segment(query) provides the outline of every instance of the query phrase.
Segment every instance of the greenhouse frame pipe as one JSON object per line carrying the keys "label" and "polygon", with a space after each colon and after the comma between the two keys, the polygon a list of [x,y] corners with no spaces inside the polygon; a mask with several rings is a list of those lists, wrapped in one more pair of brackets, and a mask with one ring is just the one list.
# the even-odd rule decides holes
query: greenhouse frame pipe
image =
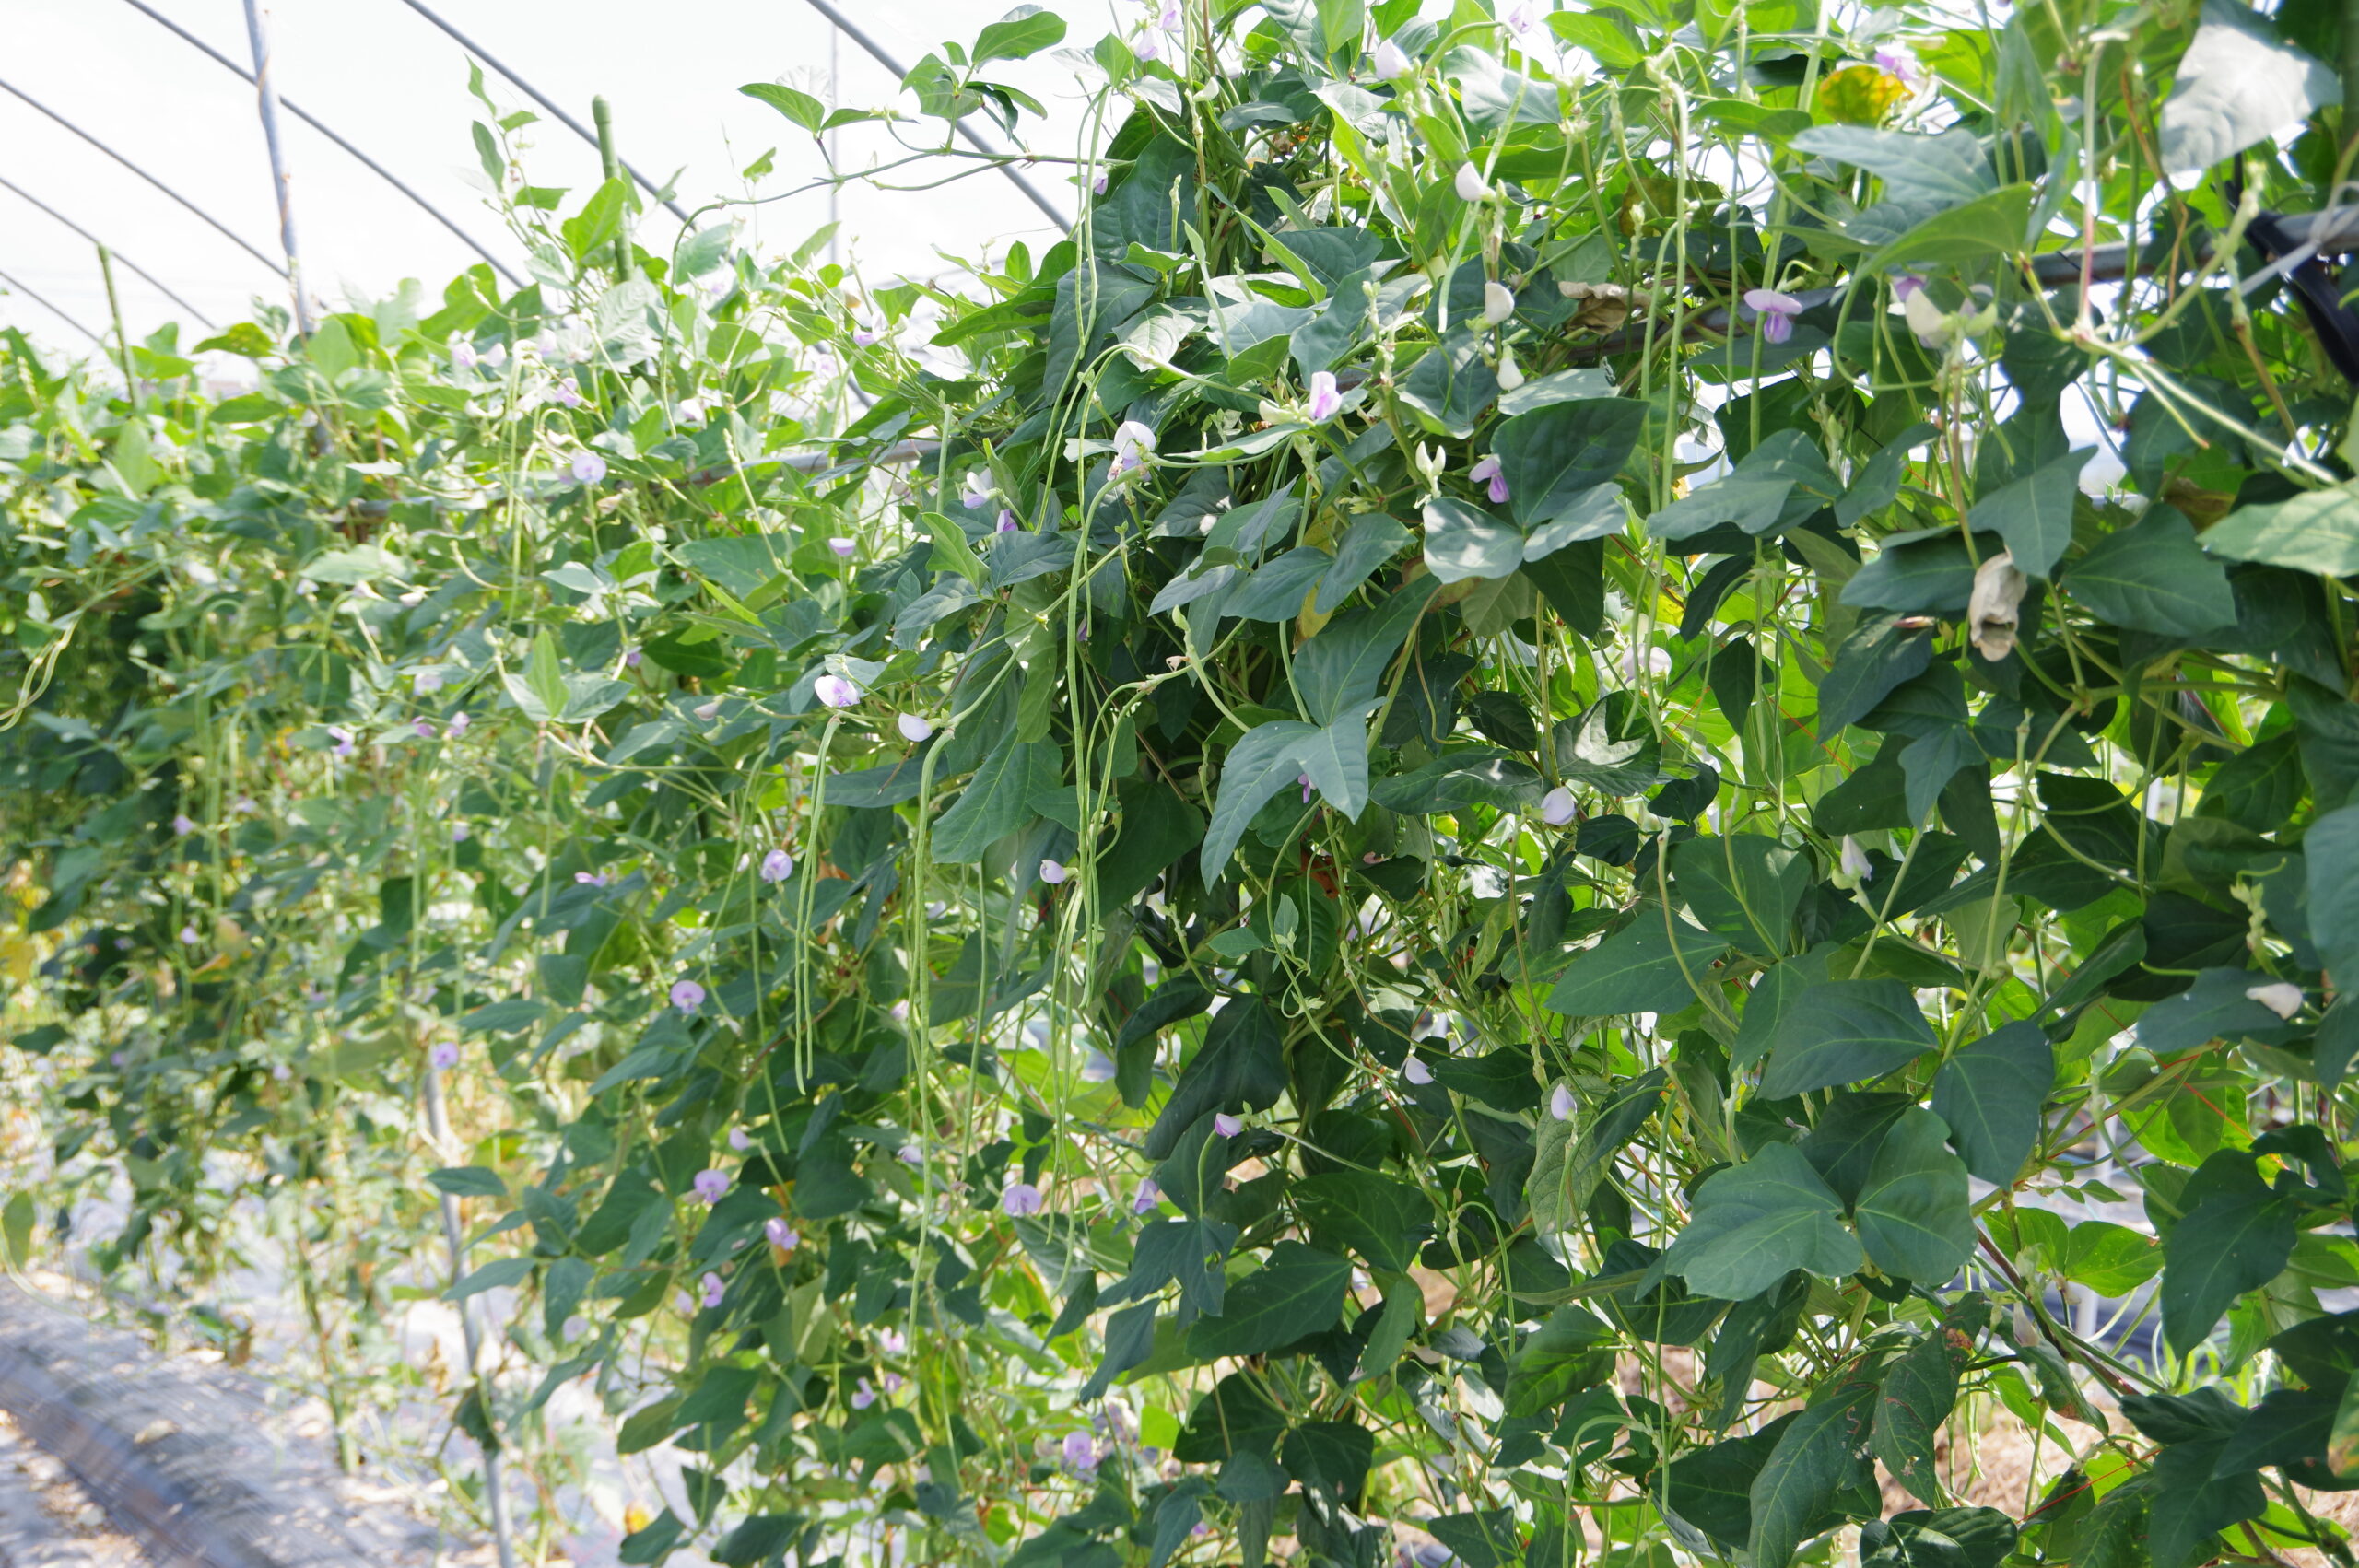
{"label": "greenhouse frame pipe", "polygon": [[0,285],[30,299],[88,337],[103,351],[106,346],[104,338],[33,289],[5,271],[0,271]]}
{"label": "greenhouse frame pipe", "polygon": [[[279,105],[406,197],[490,264],[512,286],[522,287],[523,279],[438,205],[291,99],[281,96]],[[217,63],[251,86],[252,74],[142,0],[125,0],[129,5]],[[117,259],[131,264],[117,252]]]}
{"label": "greenhouse frame pipe", "polygon": [[[898,79],[905,79],[908,74],[893,56],[852,22],[829,0],[808,0],[809,4],[842,33],[850,38]],[[994,166],[1062,230],[1069,230],[1074,223],[1018,170],[1004,162]],[[1000,158],[1014,156],[997,148],[967,125],[963,118],[952,123],[959,135],[986,157]]]}
{"label": "greenhouse frame pipe", "polygon": [[280,276],[288,275],[282,265],[165,181],[90,133],[6,79],[0,77],[0,90],[16,97],[104,154],[158,190]]}
{"label": "greenhouse frame pipe", "polygon": [[242,0],[254,68],[253,81],[279,217],[280,233],[298,333],[308,339],[313,328],[304,290],[292,199],[291,174],[284,156],[278,123],[278,99],[271,65],[271,52],[266,27],[257,0]]}
{"label": "greenhouse frame pipe", "polygon": [[[439,15],[421,0],[402,0],[406,5],[513,84],[555,118],[593,147],[597,146],[595,135],[511,68]],[[631,178],[684,224],[689,222],[689,215],[635,167],[624,160],[622,166]]]}
{"label": "greenhouse frame pipe", "polygon": [[[114,260],[156,288],[206,327],[213,328],[218,325],[201,310],[132,260],[118,249],[108,247]],[[93,245],[102,245],[104,241],[5,176],[0,176],[0,189],[7,190]]]}

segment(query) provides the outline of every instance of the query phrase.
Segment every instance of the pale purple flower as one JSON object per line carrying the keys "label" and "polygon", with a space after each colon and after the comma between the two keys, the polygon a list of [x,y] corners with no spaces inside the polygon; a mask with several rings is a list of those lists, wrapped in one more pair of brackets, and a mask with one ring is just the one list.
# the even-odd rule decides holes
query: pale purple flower
{"label": "pale purple flower", "polygon": [[827,541],[829,550],[839,558],[848,559],[854,554],[857,546],[856,541],[851,538],[843,536],[831,536]]}
{"label": "pale purple flower", "polygon": [[1045,859],[1039,863],[1039,881],[1051,885],[1062,884],[1067,879],[1070,872],[1064,865],[1053,860]]}
{"label": "pale purple flower", "polygon": [[708,1309],[719,1307],[722,1303],[725,1288],[724,1281],[718,1273],[708,1271],[701,1276],[701,1298],[703,1306]]}
{"label": "pale purple flower", "polygon": [[413,720],[412,727],[414,731],[420,739],[433,740],[437,732],[431,720],[422,716]]}
{"label": "pale purple flower", "polygon": [[912,743],[921,743],[933,734],[933,725],[922,716],[908,713],[902,713],[897,717],[897,728],[903,738]]}
{"label": "pale purple flower", "polygon": [[194,832],[198,825],[191,818],[184,813],[175,815],[171,825],[176,836],[185,837]]}
{"label": "pale purple flower", "polygon": [[1162,34],[1152,27],[1143,29],[1133,46],[1133,53],[1142,62],[1154,63],[1162,59],[1166,41]]}
{"label": "pale purple flower", "polygon": [[1068,1433],[1062,1442],[1061,1450],[1063,1462],[1068,1469],[1082,1471],[1095,1470],[1097,1463],[1094,1442],[1086,1431],[1076,1431]]}
{"label": "pale purple flower", "polygon": [[471,825],[462,822],[453,824],[451,828],[451,839],[455,843],[467,841],[472,836]]}
{"label": "pale purple flower", "polygon": [[683,979],[674,983],[669,991],[669,999],[672,1005],[685,1013],[694,1013],[706,1000],[707,992],[701,985],[693,980]]}
{"label": "pale purple flower", "polygon": [[1905,304],[1910,298],[1925,287],[1925,280],[1921,275],[1904,273],[1895,275],[1892,282],[1892,291],[1895,299]]}
{"label": "pale purple flower", "polygon": [[608,886],[610,880],[607,873],[601,872],[578,872],[573,874],[576,884],[601,887]]}
{"label": "pale purple flower", "polygon": [[430,668],[417,670],[413,676],[414,689],[420,694],[428,694],[442,689],[444,679],[440,670]]}
{"label": "pale purple flower", "polygon": [[759,876],[766,882],[772,883],[782,883],[792,875],[795,864],[792,856],[782,848],[773,848],[765,855],[759,869]]}
{"label": "pale purple flower", "polygon": [[908,1346],[907,1337],[901,1331],[888,1328],[879,1332],[877,1339],[878,1349],[885,1354],[899,1355],[906,1352]]}
{"label": "pale purple flower", "polygon": [[732,1126],[726,1136],[727,1144],[734,1152],[745,1153],[751,1149],[754,1141],[742,1126]]}
{"label": "pale purple flower", "polygon": [[1178,33],[1183,29],[1183,17],[1180,0],[1162,0],[1155,25],[1165,33]]}
{"label": "pale purple flower", "polygon": [[1225,1113],[1216,1113],[1214,1121],[1214,1130],[1217,1136],[1232,1139],[1241,1135],[1245,1125],[1240,1117]]}
{"label": "pale purple flower", "polygon": [[829,673],[821,675],[814,683],[813,692],[817,700],[827,707],[839,708],[848,708],[860,700],[860,692],[851,681],[843,676]]}
{"label": "pale purple flower", "polygon": [[429,1062],[434,1071],[448,1071],[457,1065],[460,1055],[459,1048],[455,1043],[445,1041],[435,1044],[429,1050]]}
{"label": "pale purple flower", "polygon": [[979,473],[970,473],[963,481],[959,498],[961,505],[970,509],[980,509],[988,504],[991,497],[991,490],[983,484],[983,476]]}
{"label": "pale purple flower", "polygon": [[1309,384],[1309,394],[1304,408],[1305,416],[1313,424],[1323,423],[1332,418],[1340,411],[1343,400],[1334,376],[1331,371],[1322,370],[1312,373]]}
{"label": "pale purple flower", "polygon": [[1510,491],[1503,474],[1501,463],[1497,456],[1490,455],[1482,459],[1468,471],[1469,479],[1477,482],[1486,482],[1488,498],[1495,504],[1503,504],[1510,499]]}
{"label": "pale purple flower", "polygon": [[1549,1110],[1553,1118],[1561,1122],[1567,1122],[1572,1119],[1576,1106],[1575,1097],[1567,1085],[1559,1082],[1553,1090],[1549,1101]]}
{"label": "pale purple flower", "polygon": [[881,1380],[883,1392],[888,1395],[898,1391],[904,1385],[905,1379],[898,1373],[886,1372]]}
{"label": "pale purple flower", "polygon": [[569,463],[568,472],[571,478],[581,485],[594,485],[604,480],[607,474],[607,465],[603,456],[593,451],[584,451],[574,455]]}
{"label": "pale purple flower", "polygon": [[1118,1068],[1113,1059],[1091,1047],[1087,1050],[1080,1073],[1082,1080],[1088,1082],[1104,1082],[1112,1081],[1118,1075]]}
{"label": "pale purple flower", "polygon": [[336,742],[333,755],[339,758],[349,758],[355,754],[356,746],[353,731],[342,727],[329,727],[328,733]]}
{"label": "pale purple flower", "polygon": [[464,734],[472,722],[468,715],[463,711],[452,714],[448,722],[449,732],[453,739]]}
{"label": "pale purple flower", "polygon": [[1862,882],[1872,878],[1873,871],[1866,851],[1852,835],[1845,834],[1842,838],[1839,860],[1840,869],[1848,876]]}
{"label": "pale purple flower", "polygon": [[854,1410],[865,1410],[873,1406],[876,1398],[876,1394],[866,1376],[858,1380],[855,1391],[851,1397],[850,1403]]}
{"label": "pale purple flower", "polygon": [[783,1216],[771,1218],[765,1223],[764,1233],[769,1243],[782,1252],[791,1252],[799,1244],[799,1234]]}
{"label": "pale purple flower", "polygon": [[1429,1069],[1421,1059],[1413,1055],[1405,1059],[1402,1071],[1404,1079],[1413,1085],[1423,1086],[1430,1084],[1433,1081],[1433,1076]]}
{"label": "pale purple flower", "polygon": [[1562,826],[1573,821],[1579,811],[1569,788],[1558,785],[1544,795],[1541,803],[1541,813],[1543,823],[1552,826]]}
{"label": "pale purple flower", "polygon": [[471,344],[463,340],[454,343],[451,347],[450,356],[452,369],[460,371],[473,371],[478,364],[478,355]]}
{"label": "pale purple flower", "polygon": [[916,1142],[909,1141],[896,1150],[896,1160],[913,1168],[921,1166],[923,1162],[923,1153]]}
{"label": "pale purple flower", "polygon": [[1003,1193],[1002,1205],[1003,1211],[1012,1217],[1024,1217],[1039,1213],[1043,1208],[1044,1197],[1039,1187],[1028,1183],[1018,1182],[1008,1186]]}
{"label": "pale purple flower", "polygon": [[1373,57],[1373,71],[1378,79],[1385,81],[1396,80],[1408,75],[1413,68],[1413,63],[1403,50],[1391,38],[1379,41]]}
{"label": "pale purple flower", "polygon": [[1156,450],[1156,434],[1150,427],[1134,420],[1124,420],[1116,429],[1112,440],[1116,454],[1111,466],[1111,474],[1118,474],[1141,466],[1146,455]]}
{"label": "pale purple flower", "polygon": [[1161,1192],[1156,1183],[1151,1177],[1141,1181],[1133,1199],[1132,1207],[1134,1214],[1144,1214],[1153,1211],[1160,1201]]}
{"label": "pale purple flower", "polygon": [[1517,0],[1502,19],[1506,28],[1520,45],[1528,43],[1532,34],[1540,29],[1541,24],[1538,14],[1531,0]]}
{"label": "pale purple flower", "polygon": [[634,646],[626,649],[623,655],[623,661],[626,667],[635,669],[640,666],[643,657],[643,650],[638,647]]}
{"label": "pale purple flower", "polygon": [[886,334],[882,329],[864,328],[854,331],[853,339],[856,345],[863,347],[872,345],[880,341]]}
{"label": "pale purple flower", "polygon": [[995,521],[995,532],[1002,533],[1015,532],[1019,528],[1018,521],[1013,511],[1003,508],[997,514]]}
{"label": "pale purple flower", "polygon": [[1106,193],[1109,177],[1107,171],[1101,169],[1094,177],[1092,182],[1092,189],[1095,194],[1102,195]]}
{"label": "pale purple flower", "polygon": [[1919,68],[1916,61],[1907,52],[1894,46],[1888,45],[1875,50],[1872,58],[1877,66],[1898,79],[1906,86],[1915,88],[1919,79]]}
{"label": "pale purple flower", "polygon": [[1766,288],[1755,288],[1744,293],[1743,301],[1760,314],[1764,337],[1771,344],[1782,344],[1791,337],[1794,319],[1805,309],[1801,300],[1792,296]]}
{"label": "pale purple flower", "polygon": [[697,1199],[708,1205],[717,1204],[727,1193],[733,1184],[729,1174],[717,1168],[708,1168],[698,1173],[692,1179],[693,1191]]}
{"label": "pale purple flower", "polygon": [[557,401],[569,408],[578,408],[583,405],[584,400],[570,380],[560,379],[556,385],[554,395]]}
{"label": "pale purple flower", "polygon": [[1304,773],[1297,776],[1297,782],[1300,788],[1302,802],[1307,805],[1311,800],[1314,789],[1314,782],[1308,774]]}
{"label": "pale purple flower", "polygon": [[888,1010],[888,1015],[898,1024],[907,1024],[910,1010],[907,1000],[896,1001]]}
{"label": "pale purple flower", "polygon": [[1454,177],[1455,193],[1462,202],[1474,203],[1487,198],[1491,193],[1480,171],[1471,161],[1461,163]]}
{"label": "pale purple flower", "polygon": [[702,722],[710,722],[718,718],[721,708],[721,699],[716,697],[695,708],[692,711],[695,717]]}

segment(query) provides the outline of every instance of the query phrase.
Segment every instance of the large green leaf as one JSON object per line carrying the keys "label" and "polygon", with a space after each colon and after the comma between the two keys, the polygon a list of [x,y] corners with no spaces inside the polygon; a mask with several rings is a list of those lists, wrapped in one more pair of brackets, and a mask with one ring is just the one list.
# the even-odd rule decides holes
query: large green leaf
{"label": "large green leaf", "polygon": [[1879,615],[1867,620],[1843,642],[1819,688],[1818,732],[1822,740],[1831,740],[1846,727],[1866,717],[1897,687],[1927,672],[1932,657],[1932,640],[1928,629],[1906,626],[1900,617]]}
{"label": "large green leaf", "polygon": [[1024,59],[1061,42],[1066,35],[1066,23],[1062,18],[1034,5],[1022,5],[980,29],[968,56],[976,66],[995,59]]}
{"label": "large green leaf", "polygon": [[1528,1338],[1510,1363],[1506,1401],[1509,1417],[1532,1417],[1561,1405],[1570,1395],[1599,1385],[1614,1375],[1614,1331],[1590,1311],[1575,1304],[1556,1308],[1539,1330]]}
{"label": "large green leaf", "polygon": [[2195,636],[2235,624],[2237,609],[2223,566],[2204,554],[2187,518],[2170,507],[2155,506],[2132,525],[2106,537],[2069,568],[2062,580],[2072,596],[2107,624],[2121,627],[2177,636]]}
{"label": "large green leaf", "polygon": [[1011,733],[987,753],[964,790],[933,825],[930,845],[936,860],[945,863],[980,862],[992,844],[1035,819],[1032,800],[1057,788],[1063,770],[1062,755],[1052,742],[1018,740]]}
{"label": "large green leaf", "polygon": [[1347,710],[1325,726],[1281,720],[1255,726],[1233,745],[1223,766],[1218,793],[1199,860],[1205,883],[1217,883],[1244,832],[1261,808],[1282,790],[1306,778],[1328,802],[1356,819],[1368,800],[1367,738],[1364,713]]}
{"label": "large green leaf", "polygon": [[1867,1405],[1872,1384],[1846,1384],[1835,1393],[1802,1411],[1786,1430],[1750,1488],[1751,1528],[1748,1547],[1753,1568],[1785,1568],[1802,1541],[1827,1526],[1826,1515],[1840,1494],[1857,1485],[1862,1466],[1857,1456],[1868,1420]]}
{"label": "large green leaf", "polygon": [[1374,1270],[1404,1273],[1415,1261],[1420,1245],[1434,1228],[1434,1206],[1422,1191],[1410,1184],[1367,1171],[1335,1171],[1299,1178],[1292,1187],[1295,1201],[1318,1240],[1345,1246],[1360,1254]]}
{"label": "large green leaf", "polygon": [[1988,1310],[1978,1297],[1970,1296],[1885,1367],[1876,1401],[1870,1445],[1875,1457],[1918,1498],[1937,1507],[1945,1500],[1938,1471],[1935,1440],[1954,1407],[1961,1373],[1972,1359],[1974,1339]]}
{"label": "large green leaf", "polygon": [[1947,1147],[1948,1129],[1937,1115],[1920,1107],[1906,1111],[1884,1137],[1853,1212],[1869,1258],[1887,1275],[1932,1288],[1947,1284],[1973,1250],[1976,1233],[1969,1205],[1969,1182],[1966,1164]]}
{"label": "large green leaf", "polygon": [[1474,506],[1449,497],[1437,497],[1425,504],[1425,560],[1432,575],[1440,582],[1450,583],[1474,579],[1499,579],[1513,573],[1523,561],[1524,537],[1519,529]]}
{"label": "large green leaf", "polygon": [[1805,1158],[1790,1145],[1772,1142],[1745,1163],[1716,1172],[1698,1188],[1692,1218],[1657,1264],[1657,1272],[1681,1275],[1695,1293],[1737,1302],[1757,1295],[1795,1269],[1839,1278],[1858,1271],[1864,1259],[1859,1244],[1842,1223],[1840,1202]]}
{"label": "large green leaf", "polygon": [[1526,1204],[1536,1226],[1543,1234],[1560,1234],[1577,1229],[1614,1154],[1633,1137],[1660,1104],[1669,1078],[1660,1066],[1615,1086],[1602,1106],[1583,1121],[1548,1119],[1536,1139],[1537,1155],[1526,1186]]}
{"label": "large green leaf", "polygon": [[1352,1267],[1346,1258],[1297,1242],[1277,1242],[1262,1269],[1231,1285],[1220,1315],[1201,1318],[1188,1335],[1189,1354],[1198,1360],[1261,1354],[1292,1343],[1333,1326],[1340,1314]]}
{"label": "large green leaf", "polygon": [[1714,965],[1728,949],[1726,941],[1704,932],[1657,904],[1641,905],[1632,923],[1574,959],[1543,1004],[1551,1011],[1576,1016],[1605,1016],[1646,1012],[1674,1012],[1694,1001],[1696,984],[1711,982]]}
{"label": "large green leaf", "polygon": [[1880,1076],[1904,1065],[1938,1043],[1908,986],[1895,978],[1834,980],[1810,988],[1780,1012],[1761,1087],[1762,1095],[1776,1099]]}
{"label": "large green leaf", "polygon": [[1814,126],[1795,135],[1790,144],[1795,150],[1851,163],[1881,177],[1891,200],[1938,208],[1966,204],[1996,187],[1996,179],[1979,146],[1971,135],[1959,129],[1936,135],[1921,135],[1840,124]]}
{"label": "large green leaf", "polygon": [[2173,1352],[2184,1355],[2204,1341],[2236,1298],[2270,1282],[2286,1265],[2297,1236],[2294,1201],[2272,1191],[2258,1174],[2255,1156],[2248,1151],[2223,1150],[2212,1154],[2186,1183],[2180,1193],[2181,1214],[2166,1238],[2160,1295],[2165,1339]]}
{"label": "large green leaf", "polygon": [[1281,1029],[1267,1004],[1256,998],[1238,998],[1215,1014],[1202,1045],[1186,1064],[1144,1143],[1148,1157],[1160,1160],[1169,1155],[1186,1129],[1215,1111],[1269,1108],[1286,1090],[1287,1082]]}
{"label": "large green leaf", "polygon": [[1788,945],[1795,912],[1812,879],[1808,855],[1763,834],[1697,837],[1677,847],[1673,860],[1676,893],[1698,919],[1714,933],[1731,938],[1743,949],[1765,957],[1778,957]]}
{"label": "large green leaf", "polygon": [[1493,437],[1493,449],[1509,489],[1512,516],[1528,530],[1553,521],[1593,488],[1616,477],[1643,431],[1648,404],[1634,399],[1606,397],[1551,404],[1503,421]]}
{"label": "large green leaf", "polygon": [[2237,509],[2204,532],[2201,543],[2208,553],[2231,559],[2265,563],[2301,571],[2341,577],[2359,574],[2359,484],[2348,483],[2325,489],[2305,492],[2283,501],[2253,504]]}
{"label": "large green leaf", "polygon": [[2286,128],[2299,124],[2314,109],[2339,101],[2341,89],[2332,68],[2278,37],[2267,20],[2245,6],[2214,0],[2203,6],[2201,24],[2177,64],[2173,90],[2161,110],[2158,124],[2163,169],[2174,174],[2210,169]]}
{"label": "large green leaf", "polygon": [[1967,514],[1973,531],[1993,531],[2001,535],[2018,569],[2035,578],[2048,578],[2071,540],[2074,504],[2079,496],[2078,475],[2097,450],[2093,447],[2072,451],[1977,502]]}
{"label": "large green leaf", "polygon": [[2359,805],[2345,805],[2318,816],[2304,836],[2302,845],[2306,865],[2309,935],[2330,976],[2346,989],[2359,980]]}
{"label": "large green leaf", "polygon": [[1954,1053],[1937,1073],[1931,1106],[1945,1124],[1970,1174],[2001,1188],[2013,1186],[2032,1149],[2038,1130],[2041,1106],[2055,1080],[2055,1052],[2039,1026],[2026,1021],[2010,1024]]}

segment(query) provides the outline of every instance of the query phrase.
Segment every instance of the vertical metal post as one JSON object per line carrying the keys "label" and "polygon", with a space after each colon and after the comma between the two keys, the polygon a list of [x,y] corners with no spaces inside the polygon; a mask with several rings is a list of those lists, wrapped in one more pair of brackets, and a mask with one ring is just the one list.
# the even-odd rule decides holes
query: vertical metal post
{"label": "vertical metal post", "polygon": [[[504,1483],[504,1469],[496,1441],[482,1447],[486,1494],[500,1568],[516,1568]],[[425,1099],[429,1132],[440,1158],[457,1157],[441,1088],[441,1071],[429,1066],[425,1076]],[[446,1191],[440,1198],[440,1214],[451,1261],[451,1277],[454,1284],[467,1273],[464,1227],[458,1197]],[[474,1309],[475,1303],[471,1299],[458,1303],[470,1380],[479,1379],[480,1331]],[[488,1398],[483,1399],[486,1421],[491,1420]]]}
{"label": "vertical metal post", "polygon": [[133,372],[128,342],[118,296],[111,258],[108,247],[100,242],[96,247],[117,345],[120,366],[124,378],[127,401],[135,408],[138,401],[138,387]]}
{"label": "vertical metal post", "polygon": [[293,298],[298,333],[309,336],[312,326],[299,260],[299,250],[291,197],[291,175],[286,164],[279,130],[279,99],[270,66],[270,48],[259,0],[243,0],[252,59],[260,115],[265,138],[279,215],[281,240]]}
{"label": "vertical metal post", "polygon": [[[616,149],[610,107],[602,95],[593,99],[593,118],[601,159],[603,179],[610,183],[621,176],[622,166]],[[618,280],[628,276],[631,270],[630,242],[628,235],[628,222],[626,215],[625,232],[615,241],[615,265]]]}
{"label": "vertical metal post", "polygon": [[[830,21],[829,39],[828,106],[831,112],[842,107],[839,56],[841,31]],[[831,266],[839,265],[839,185],[831,178],[827,199],[827,216],[830,231],[827,245],[827,259]],[[824,135],[825,153],[831,177],[837,173],[839,152],[839,129],[829,129]]]}

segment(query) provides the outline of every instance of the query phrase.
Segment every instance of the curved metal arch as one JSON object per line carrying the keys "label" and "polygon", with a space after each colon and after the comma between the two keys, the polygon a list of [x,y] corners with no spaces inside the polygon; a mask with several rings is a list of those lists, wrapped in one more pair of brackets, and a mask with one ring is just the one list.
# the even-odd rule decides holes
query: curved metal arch
{"label": "curved metal arch", "polygon": [[141,178],[240,247],[282,279],[288,275],[285,267],[154,174],[90,133],[6,79],[0,77],[0,90],[16,97]]}
{"label": "curved metal arch", "polygon": [[[595,135],[507,65],[450,23],[421,0],[403,0],[405,5],[501,75],[559,122],[593,147],[600,146]],[[626,173],[684,224],[689,221],[689,215],[628,160],[617,159]]]}
{"label": "curved metal arch", "polygon": [[[522,287],[524,280],[493,252],[435,204],[293,100],[281,96],[280,105],[425,211],[499,273],[511,286]],[[254,83],[252,74],[142,0],[125,0],[131,6],[249,84]]]}
{"label": "curved metal arch", "polygon": [[[218,324],[201,310],[116,248],[108,246],[114,260],[156,288],[207,328],[216,328]],[[6,189],[93,245],[104,245],[102,240],[5,176],[0,176],[0,189]]]}
{"label": "curved metal arch", "polygon": [[103,351],[107,345],[104,338],[58,306],[6,272],[0,270],[0,285],[33,301],[88,337]]}

